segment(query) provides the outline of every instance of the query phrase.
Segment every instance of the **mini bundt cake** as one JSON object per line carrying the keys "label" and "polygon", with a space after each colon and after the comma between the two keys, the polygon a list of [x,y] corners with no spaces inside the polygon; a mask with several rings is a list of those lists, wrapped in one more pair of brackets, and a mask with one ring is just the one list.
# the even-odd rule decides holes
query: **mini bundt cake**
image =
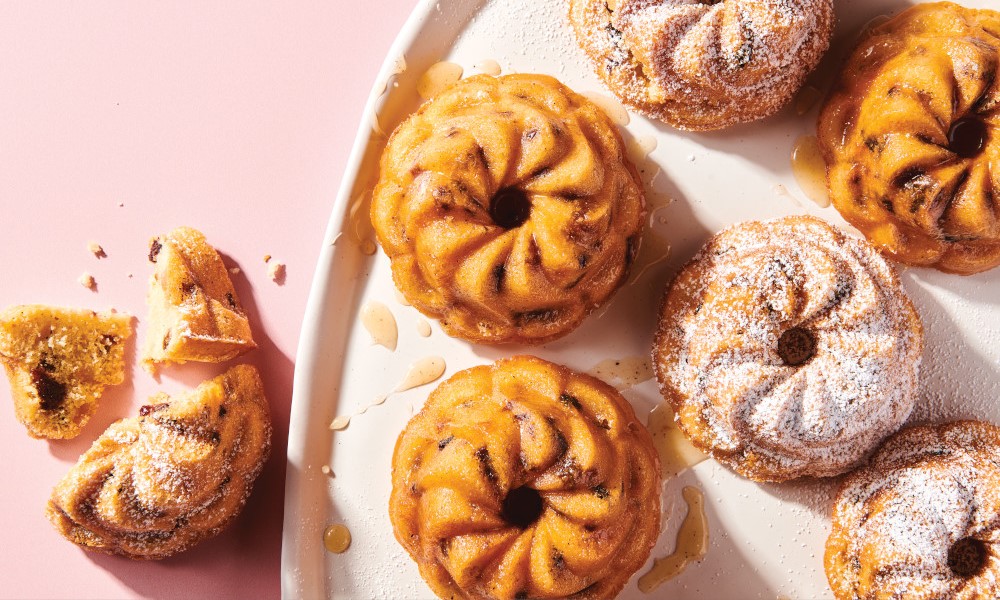
{"label": "mini bundt cake", "polygon": [[148,258],[155,266],[148,290],[149,321],[143,360],[148,369],[161,362],[183,363],[187,361],[223,362],[255,348],[248,318],[240,302],[223,261],[201,232],[189,227],[180,227],[151,241]]}
{"label": "mini bundt cake", "polygon": [[598,380],[530,356],[520,356],[461,371],[438,387],[398,438],[393,459],[390,515],[397,539],[419,565],[421,575],[439,597],[449,599],[577,598],[582,600],[612,598],[646,560],[660,531],[660,474],[658,458],[649,433],[636,419],[631,406],[613,388]]}
{"label": "mini bundt cake", "polygon": [[901,262],[965,275],[980,272],[1000,265],[1000,127],[1000,11],[967,9],[951,3],[919,4],[870,31],[850,57],[818,120],[818,137],[828,168],[828,181],[833,203],[845,219],[862,231],[872,243]]}
{"label": "mini bundt cake", "polygon": [[696,446],[751,480],[777,482],[804,476],[824,477],[840,474],[854,467],[907,420],[915,401],[923,339],[922,324],[891,266],[868,242],[848,236],[814,217],[796,216],[771,221],[740,223],[714,236],[681,272],[670,286],[662,304],[653,353],[654,369],[663,395],[675,410],[680,428]]}
{"label": "mini bundt cake", "polygon": [[48,518],[63,536],[86,550],[117,554],[134,559],[159,559],[168,557],[220,532],[242,509],[270,451],[271,420],[257,369],[242,364],[188,393],[171,399],[163,393],[151,398],[135,418],[120,420],[109,427],[54,489],[47,511]]}
{"label": "mini bundt cake", "polygon": [[76,437],[94,413],[105,386],[121,384],[125,376],[124,346],[132,331],[132,317],[127,314],[35,305],[12,306],[0,313],[0,357],[9,378],[17,418],[34,438],[64,439]]}
{"label": "mini bundt cake", "polygon": [[486,75],[467,78],[429,101],[395,130],[382,156],[380,179],[372,197],[371,218],[379,241],[391,260],[394,282],[410,303],[426,315],[440,319],[445,333],[474,342],[539,344],[573,331],[588,313],[608,300],[626,279],[640,242],[646,206],[637,173],[625,157],[624,145],[614,125],[598,107],[548,76],[521,74],[496,78]]}
{"label": "mini bundt cake", "polygon": [[582,0],[570,0],[570,17],[578,42],[592,61],[598,75],[623,102],[641,112],[683,130],[713,130],[773,115],[792,98],[828,49],[834,21],[832,0]]}
{"label": "mini bundt cake", "polygon": [[826,546],[825,565],[828,579],[837,600],[967,600],[1000,598],[1000,428],[984,422],[966,421],[905,429],[889,440],[866,467],[848,476],[841,490],[833,512],[833,529]]}

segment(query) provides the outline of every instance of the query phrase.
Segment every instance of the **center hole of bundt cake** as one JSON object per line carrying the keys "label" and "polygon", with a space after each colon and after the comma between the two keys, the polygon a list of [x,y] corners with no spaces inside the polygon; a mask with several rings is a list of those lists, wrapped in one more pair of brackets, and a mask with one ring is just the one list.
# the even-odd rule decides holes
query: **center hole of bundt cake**
{"label": "center hole of bundt cake", "polygon": [[777,350],[779,355],[786,365],[791,366],[798,366],[803,364],[810,360],[815,353],[816,347],[816,341],[814,335],[809,331],[803,328],[797,327],[786,331],[779,337]]}
{"label": "center hole of bundt cake", "polygon": [[948,134],[949,150],[964,158],[973,158],[977,156],[984,150],[989,133],[985,122],[975,117],[966,117],[953,122]]}
{"label": "center hole of bundt cake", "polygon": [[948,558],[948,567],[958,576],[965,578],[970,578],[979,574],[986,566],[988,550],[983,542],[974,538],[963,538],[957,542],[949,549]]}
{"label": "center hole of bundt cake", "polygon": [[529,527],[539,518],[543,510],[543,501],[539,492],[532,488],[524,486],[512,490],[508,493],[502,504],[501,517],[508,523],[522,529]]}
{"label": "center hole of bundt cake", "polygon": [[518,188],[509,187],[499,190],[492,200],[490,206],[490,215],[494,222],[499,226],[505,229],[513,229],[523,224],[530,217],[531,202],[527,194]]}

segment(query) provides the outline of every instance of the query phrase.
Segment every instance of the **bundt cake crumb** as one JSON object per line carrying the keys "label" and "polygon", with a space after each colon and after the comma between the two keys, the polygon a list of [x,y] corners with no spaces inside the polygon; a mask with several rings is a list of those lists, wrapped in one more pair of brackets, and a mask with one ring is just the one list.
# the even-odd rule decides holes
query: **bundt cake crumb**
{"label": "bundt cake crumb", "polygon": [[76,437],[93,414],[105,386],[121,384],[125,376],[124,342],[132,335],[131,317],[125,314],[35,305],[12,306],[0,313],[0,356],[10,381],[16,415],[32,437],[58,439]]}
{"label": "bundt cake crumb", "polygon": [[92,254],[98,259],[108,257],[101,245],[94,241],[89,241],[87,247],[88,251]]}
{"label": "bundt cake crumb", "polygon": [[273,261],[268,263],[267,275],[274,282],[280,284],[284,282],[286,271],[286,267],[284,263]]}
{"label": "bundt cake crumb", "polygon": [[77,279],[78,283],[84,287],[92,291],[96,289],[96,281],[92,274],[86,271],[84,271]]}

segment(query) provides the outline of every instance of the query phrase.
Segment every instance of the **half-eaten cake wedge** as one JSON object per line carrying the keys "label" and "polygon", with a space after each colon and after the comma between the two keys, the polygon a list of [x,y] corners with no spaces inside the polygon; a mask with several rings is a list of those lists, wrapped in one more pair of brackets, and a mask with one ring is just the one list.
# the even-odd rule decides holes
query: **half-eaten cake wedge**
{"label": "half-eaten cake wedge", "polygon": [[148,330],[143,355],[144,366],[152,371],[157,363],[222,362],[240,355],[256,347],[247,316],[237,296],[228,272],[221,258],[202,233],[190,227],[179,227],[152,240],[148,258],[156,266],[150,282],[147,300],[149,308]]}

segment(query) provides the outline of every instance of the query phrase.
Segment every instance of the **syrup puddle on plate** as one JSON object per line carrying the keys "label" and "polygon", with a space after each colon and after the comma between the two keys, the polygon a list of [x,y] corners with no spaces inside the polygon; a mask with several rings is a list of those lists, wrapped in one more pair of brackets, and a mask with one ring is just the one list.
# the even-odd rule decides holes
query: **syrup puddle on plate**
{"label": "syrup puddle on plate", "polygon": [[612,358],[602,361],[589,370],[589,374],[611,385],[620,391],[633,387],[653,378],[652,366],[647,358],[639,356],[616,359]]}
{"label": "syrup puddle on plate", "polygon": [[772,191],[779,197],[790,202],[799,208],[803,208],[803,205],[795,195],[790,192],[784,184],[776,184],[772,187]]}
{"label": "syrup puddle on plate", "polygon": [[656,181],[662,173],[660,165],[650,159],[650,155],[658,146],[658,140],[651,135],[637,137],[628,141],[626,145],[626,154],[638,170],[645,197],[647,211],[651,214],[673,203],[673,199],[667,194],[657,189]]}
{"label": "syrup puddle on plate", "polygon": [[[391,393],[402,392],[431,383],[439,379],[446,370],[446,362],[442,357],[432,356],[418,360],[412,364],[404,378]],[[344,430],[350,425],[351,419],[363,415],[372,408],[384,404],[391,394],[386,394],[376,398],[373,402],[351,415],[341,415],[333,419],[329,426],[330,430],[339,431]]]}
{"label": "syrup puddle on plate", "polygon": [[636,137],[627,144],[627,153],[631,161],[637,166],[647,161],[649,156],[656,148],[658,143],[656,138],[651,135]]}
{"label": "syrup puddle on plate", "polygon": [[[399,56],[395,59],[393,71],[384,81],[380,82],[380,86],[378,96],[384,96],[389,87],[390,81],[394,87],[398,87],[398,81],[395,80],[407,70],[407,64],[404,56]],[[371,125],[373,133],[378,137],[383,138],[387,138],[388,136],[381,124],[378,114],[373,107],[370,117]]]}
{"label": "syrup puddle on plate", "polygon": [[485,74],[493,76],[499,76],[502,71],[500,64],[496,60],[489,59],[476,62],[472,67],[473,72],[477,74]]}
{"label": "syrup puddle on plate", "polygon": [[805,195],[819,206],[823,208],[829,207],[831,203],[827,188],[826,165],[821,153],[818,140],[815,136],[801,136],[795,143],[791,157],[792,171],[799,186]]}
{"label": "syrup puddle on plate", "polygon": [[811,85],[806,85],[800,90],[795,99],[794,104],[795,111],[798,116],[803,116],[810,112],[819,103],[822,98],[822,92],[817,88]]}
{"label": "syrup puddle on plate", "polygon": [[623,127],[629,124],[630,120],[629,113],[621,102],[615,98],[607,95],[596,92],[582,92],[581,95],[599,107],[615,125]]}
{"label": "syrup puddle on plate", "polygon": [[[661,236],[651,227],[642,240],[637,258],[631,267],[631,284],[637,283],[644,275],[655,267],[669,260],[672,248],[667,239]],[[667,219],[658,211],[654,211],[650,218],[651,222],[660,222],[659,219]]]}
{"label": "syrup puddle on plate", "polygon": [[434,356],[421,359],[411,365],[407,374],[402,381],[393,391],[396,392],[403,392],[424,385],[431,383],[439,379],[444,373],[446,369],[446,361],[441,357]]}
{"label": "syrup puddle on plate", "polygon": [[432,333],[431,324],[426,320],[422,318],[416,322],[416,327],[418,334],[422,337],[429,337]]}
{"label": "syrup puddle on plate", "polygon": [[394,316],[387,306],[377,301],[369,301],[362,307],[360,317],[363,325],[371,336],[373,344],[380,345],[394,352],[397,348],[398,338],[398,327]]}
{"label": "syrup puddle on plate", "polygon": [[426,100],[432,98],[450,87],[456,83],[461,79],[464,72],[463,68],[458,64],[445,61],[441,61],[431,66],[420,78],[417,84],[417,92],[420,97]]}
{"label": "syrup puddle on plate", "polygon": [[706,460],[709,456],[699,450],[686,438],[681,430],[677,427],[673,411],[668,403],[664,402],[648,414],[647,427],[652,437],[660,458],[662,474],[665,479],[672,478]]}
{"label": "syrup puddle on plate", "polygon": [[366,414],[370,409],[385,403],[389,396],[387,395],[383,395],[378,397],[371,403],[355,413],[351,415],[342,415],[333,419],[329,426],[330,429],[336,431],[341,431],[347,428],[353,418]]}
{"label": "syrup puddle on plate", "polygon": [[369,256],[375,254],[377,247],[374,241],[374,230],[367,210],[372,190],[369,189],[358,195],[352,202],[349,211],[350,234],[362,253]]}
{"label": "syrup puddle on plate", "polygon": [[698,488],[689,486],[682,489],[682,495],[688,506],[687,514],[678,531],[675,551],[666,557],[654,560],[652,568],[639,578],[638,585],[641,592],[649,594],[662,584],[680,575],[689,564],[700,560],[707,554],[709,538],[708,523],[705,511],[703,493]]}
{"label": "syrup puddle on plate", "polygon": [[324,546],[328,552],[336,554],[342,554],[348,550],[352,541],[350,530],[344,524],[335,524],[326,528],[323,535]]}

